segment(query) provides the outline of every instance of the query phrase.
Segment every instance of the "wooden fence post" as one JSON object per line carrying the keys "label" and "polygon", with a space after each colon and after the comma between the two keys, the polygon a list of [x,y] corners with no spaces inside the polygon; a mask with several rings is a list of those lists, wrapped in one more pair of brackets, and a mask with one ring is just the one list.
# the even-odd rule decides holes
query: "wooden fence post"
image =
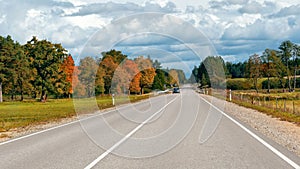
{"label": "wooden fence post", "polygon": [[286,99],[284,99],[284,112],[286,112]]}
{"label": "wooden fence post", "polygon": [[295,104],[293,99],[293,114],[295,114]]}

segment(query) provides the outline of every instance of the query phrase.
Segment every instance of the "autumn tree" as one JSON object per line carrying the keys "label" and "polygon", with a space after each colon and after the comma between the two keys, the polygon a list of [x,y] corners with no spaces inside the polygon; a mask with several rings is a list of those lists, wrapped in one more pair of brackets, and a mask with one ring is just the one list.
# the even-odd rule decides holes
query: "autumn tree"
{"label": "autumn tree", "polygon": [[97,85],[100,85],[100,88],[103,84],[104,86],[104,90],[106,94],[107,94],[111,93],[112,81],[113,76],[115,71],[118,66],[118,65],[115,61],[113,57],[114,56],[106,55],[101,61],[99,65],[99,68],[97,72]]}
{"label": "autumn tree", "polygon": [[[80,64],[78,68],[80,73],[79,73],[78,77],[80,86],[79,84],[77,87],[79,89],[81,89],[77,91],[78,93],[85,94],[84,96],[86,97],[90,97],[94,96],[95,92],[95,82],[98,65],[95,59],[91,57],[86,57],[80,60]],[[83,91],[79,91],[83,89],[85,90]]]}
{"label": "autumn tree", "polygon": [[113,59],[113,62],[119,64],[123,62],[123,60],[124,60],[128,57],[125,55],[121,53],[123,52],[119,51],[118,51],[114,49],[111,50],[107,52],[102,52],[102,60],[105,60],[105,58],[110,57]]}
{"label": "autumn tree", "polygon": [[121,51],[117,51],[113,49],[107,52],[102,52],[102,57],[99,64],[99,68],[97,72],[96,85],[96,89],[97,93],[104,93],[108,94],[116,91],[112,91],[110,90],[115,89],[116,86],[113,86],[117,84],[112,84],[112,80],[114,76],[114,74],[117,68],[122,62],[126,60],[127,56],[123,54],[122,53]]}
{"label": "autumn tree", "polygon": [[248,62],[249,78],[252,79],[254,87],[257,93],[258,93],[258,79],[262,76],[261,65],[261,57],[260,59],[259,55],[255,54],[250,56]]}
{"label": "autumn tree", "polygon": [[63,71],[64,71],[66,78],[66,83],[67,81],[66,88],[66,94],[68,95],[69,99],[73,93],[73,77],[75,66],[73,58],[71,55],[68,55],[64,60],[62,66]]}
{"label": "autumn tree", "polygon": [[[130,93],[130,86],[133,80],[139,72],[138,66],[134,61],[129,59],[125,59],[118,67],[115,72],[114,74],[113,85],[116,89],[118,93]],[[139,81],[134,81],[135,83],[140,81],[138,80]],[[134,86],[138,84],[132,84]]]}
{"label": "autumn tree", "polygon": [[141,94],[144,94],[144,89],[147,88],[151,87],[151,86],[153,83],[155,75],[156,75],[155,70],[153,67],[152,62],[149,58],[145,58],[142,56],[138,56],[140,57],[135,58],[135,60],[134,60],[138,66],[138,68],[140,72],[141,76],[140,78],[140,82]]}
{"label": "autumn tree", "polygon": [[171,69],[169,72],[170,80],[170,84],[173,86],[179,86],[179,79],[177,71],[175,69]]}
{"label": "autumn tree", "polygon": [[141,73],[137,73],[132,80],[130,84],[130,85],[129,89],[131,93],[133,93],[137,94],[141,92],[140,81],[142,73],[141,75]]}

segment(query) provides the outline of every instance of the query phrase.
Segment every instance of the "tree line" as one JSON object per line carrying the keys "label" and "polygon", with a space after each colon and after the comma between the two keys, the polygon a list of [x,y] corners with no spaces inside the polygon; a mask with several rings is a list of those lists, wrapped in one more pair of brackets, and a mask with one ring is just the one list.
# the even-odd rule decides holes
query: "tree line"
{"label": "tree line", "polygon": [[186,81],[185,73],[181,70],[175,69],[164,69],[158,60],[153,60],[149,57],[139,56],[133,59],[129,59],[128,56],[119,51],[113,49],[107,52],[102,52],[102,57],[100,58],[86,57],[80,60],[80,63],[78,67],[78,84],[74,91],[76,96],[81,97],[90,97],[95,95],[116,94],[142,94],[151,92],[153,90],[164,90],[174,86],[178,86]]}
{"label": "tree line", "polygon": [[68,52],[61,44],[56,44],[46,40],[38,40],[35,36],[30,40],[26,44],[22,45],[15,41],[9,35],[5,37],[0,36],[0,102],[3,101],[3,94],[10,97],[11,100],[16,100],[18,95],[22,101],[25,95],[45,101],[49,95],[59,98],[66,98],[76,94],[76,96],[89,97],[97,95],[116,93],[143,94],[155,89],[164,90],[169,87],[185,82],[186,80],[183,70],[167,69],[162,68],[161,63],[157,60],[154,61],[149,57],[140,56],[134,59],[130,59],[120,51],[112,50],[107,52],[103,52],[101,57],[86,57],[81,59],[79,65],[75,65],[73,57]]}
{"label": "tree line", "polygon": [[[206,58],[198,67],[194,67],[190,81],[192,81],[200,83],[201,87],[214,87],[227,86],[227,88],[231,88],[231,86],[241,85],[236,88],[241,89],[245,89],[249,88],[248,82],[251,81],[253,87],[258,93],[259,86],[258,82],[260,78],[264,78],[268,79],[263,83],[263,88],[266,88],[269,93],[271,88],[280,88],[288,90],[290,92],[295,91],[295,88],[299,86],[297,82],[297,75],[299,75],[300,55],[300,46],[288,40],[287,41],[283,41],[277,49],[265,49],[261,55],[255,54],[251,55],[246,61],[237,63],[225,62],[221,57],[217,57],[211,56]],[[235,84],[229,83],[228,79],[232,78],[246,78],[250,81],[242,84]],[[242,83],[237,81],[234,83]]]}

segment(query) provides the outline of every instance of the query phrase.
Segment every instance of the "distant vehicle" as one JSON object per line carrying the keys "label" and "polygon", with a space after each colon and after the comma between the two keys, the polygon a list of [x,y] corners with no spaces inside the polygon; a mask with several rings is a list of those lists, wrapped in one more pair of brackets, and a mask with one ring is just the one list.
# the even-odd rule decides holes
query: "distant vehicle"
{"label": "distant vehicle", "polygon": [[180,93],[180,89],[177,87],[175,88],[173,88],[173,93]]}

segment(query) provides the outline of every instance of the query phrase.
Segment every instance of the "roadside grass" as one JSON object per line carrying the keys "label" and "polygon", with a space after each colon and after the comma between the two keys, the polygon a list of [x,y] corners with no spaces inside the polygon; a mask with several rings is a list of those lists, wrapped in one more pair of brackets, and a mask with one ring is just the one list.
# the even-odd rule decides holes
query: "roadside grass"
{"label": "roadside grass", "polygon": [[[277,118],[283,121],[286,121],[294,123],[300,126],[300,115],[298,114],[294,114],[289,112],[285,112],[283,111],[277,110],[264,106],[254,105],[250,103],[236,100],[233,100],[233,102],[241,106],[257,110],[263,113],[271,116],[275,118]],[[298,107],[300,102],[298,100]]]}
{"label": "roadside grass", "polygon": [[[244,90],[246,91],[233,91],[232,94],[232,102],[245,107],[254,109],[271,116],[275,118],[279,118],[280,120],[287,121],[300,125],[300,93],[297,89],[296,92],[282,92],[282,88],[277,90],[273,90],[273,92],[269,94],[265,92],[258,93],[248,90],[250,91]],[[243,95],[241,100],[241,95]],[[228,101],[228,96],[227,99]]]}
{"label": "roadside grass", "polygon": [[288,109],[288,112],[292,112],[290,111],[294,110],[293,113],[299,116],[300,116],[300,100],[289,100],[283,101],[285,100],[278,100],[276,103],[276,100],[270,100],[272,101],[267,101],[266,104],[268,107],[273,107],[282,110],[283,110],[285,106],[287,111]]}
{"label": "roadside grass", "polygon": [[[232,102],[241,106],[257,110],[263,113],[279,119],[283,121],[286,121],[294,123],[300,126],[300,92],[298,88],[295,92],[283,92],[279,89],[274,91],[270,94],[264,93],[266,92],[261,93],[257,93],[252,90],[246,90],[232,91]],[[229,90],[212,89],[208,89],[212,91],[208,94],[220,99],[229,101]]]}
{"label": "roadside grass", "polygon": [[[113,107],[112,100],[111,96],[104,96],[102,97],[97,97],[95,103],[95,99],[77,99],[73,101],[73,99],[48,99],[46,103],[39,102],[32,100],[27,100],[23,102],[8,102],[0,103],[0,132],[8,131],[12,129],[26,127],[26,126],[42,124],[59,120],[60,119],[77,116],[75,115],[80,114],[92,113],[100,109],[100,110],[108,108]],[[149,94],[147,95],[116,96],[115,100],[115,104],[118,105],[127,103],[131,103],[150,98],[152,95]],[[78,104],[75,106],[74,108],[74,104]],[[75,107],[77,108],[75,112]]]}
{"label": "roadside grass", "polygon": [[75,112],[73,106],[72,100],[62,99],[64,100],[50,100],[46,103],[36,102],[6,102],[0,104],[0,132],[7,131],[11,129],[21,127],[25,127],[31,125],[44,123],[48,121],[54,121],[63,118],[74,116]]}

